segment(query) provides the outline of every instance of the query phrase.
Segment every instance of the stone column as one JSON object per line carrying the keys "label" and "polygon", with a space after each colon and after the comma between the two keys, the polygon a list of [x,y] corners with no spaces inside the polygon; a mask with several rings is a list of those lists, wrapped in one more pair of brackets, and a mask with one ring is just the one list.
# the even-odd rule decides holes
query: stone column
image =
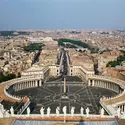
{"label": "stone column", "polygon": [[22,82],[21,84],[21,91],[23,89],[22,85],[24,84]]}
{"label": "stone column", "polygon": [[106,82],[104,82],[104,88],[106,88]]}
{"label": "stone column", "polygon": [[88,86],[92,85],[91,84],[91,81],[89,79],[88,81]]}
{"label": "stone column", "polygon": [[31,81],[31,87],[33,87],[33,81]]}
{"label": "stone column", "polygon": [[39,82],[39,86],[42,86],[42,83],[40,79]]}
{"label": "stone column", "polygon": [[33,81],[33,87],[35,87],[35,81]]}
{"label": "stone column", "polygon": [[31,81],[31,87],[33,87],[33,81]]}
{"label": "stone column", "polygon": [[26,87],[26,82],[24,82],[24,90]]}
{"label": "stone column", "polygon": [[27,89],[28,87],[28,82],[29,84],[28,80],[26,86],[27,84]]}
{"label": "stone column", "polygon": [[22,91],[22,82],[20,85]]}
{"label": "stone column", "polygon": [[20,90],[22,90],[22,83],[20,83]]}
{"label": "stone column", "polygon": [[19,89],[19,84],[17,82],[17,92]]}
{"label": "stone column", "polygon": [[92,80],[92,86],[94,86],[94,80]]}
{"label": "stone column", "polygon": [[111,89],[110,83],[108,81],[108,88]]}
{"label": "stone column", "polygon": [[17,83],[17,90],[19,90],[19,83]]}
{"label": "stone column", "polygon": [[24,83],[26,82],[23,82],[22,87],[24,90]]}
{"label": "stone column", "polygon": [[95,86],[97,86],[97,80],[95,80]]}
{"label": "stone column", "polygon": [[111,83],[109,83],[111,90],[113,90],[113,84]]}
{"label": "stone column", "polygon": [[33,80],[33,88],[34,86],[35,80],[34,82]]}
{"label": "stone column", "polygon": [[107,87],[107,81],[106,83],[106,89]]}
{"label": "stone column", "polygon": [[122,112],[124,112],[124,103],[122,106]]}
{"label": "stone column", "polygon": [[125,105],[123,105],[123,112],[125,112]]}
{"label": "stone column", "polygon": [[37,87],[38,86],[37,79],[35,82],[35,86]]}
{"label": "stone column", "polygon": [[30,88],[30,81],[28,81],[28,88]]}
{"label": "stone column", "polygon": [[27,81],[27,88],[29,88],[29,81]]}
{"label": "stone column", "polygon": [[101,79],[99,82],[99,88],[101,84]]}
{"label": "stone column", "polygon": [[115,90],[115,86],[112,82],[113,88],[113,90]]}
{"label": "stone column", "polygon": [[19,90],[21,90],[21,83],[19,83]]}
{"label": "stone column", "polygon": [[100,88],[101,81],[100,79],[99,82],[99,86]]}
{"label": "stone column", "polygon": [[118,85],[116,85],[117,93],[119,93],[119,90]]}
{"label": "stone column", "polygon": [[16,84],[14,84],[14,91],[17,91],[16,86]]}
{"label": "stone column", "polygon": [[27,88],[27,80],[25,83],[25,88]]}
{"label": "stone column", "polygon": [[26,88],[28,88],[28,80],[26,83]]}
{"label": "stone column", "polygon": [[98,88],[99,81],[98,79],[97,82],[97,86]]}
{"label": "stone column", "polygon": [[31,87],[31,80],[29,83],[30,89]]}
{"label": "stone column", "polygon": [[105,85],[106,83],[105,88],[107,88],[107,82],[106,81]]}

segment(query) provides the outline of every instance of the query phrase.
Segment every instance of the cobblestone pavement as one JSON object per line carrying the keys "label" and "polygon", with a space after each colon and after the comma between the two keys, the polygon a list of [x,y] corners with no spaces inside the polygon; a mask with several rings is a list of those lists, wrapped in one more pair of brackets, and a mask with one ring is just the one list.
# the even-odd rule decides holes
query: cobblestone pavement
{"label": "cobblestone pavement", "polygon": [[63,106],[67,106],[67,112],[70,113],[71,107],[74,106],[75,108],[75,113],[80,113],[80,108],[83,107],[84,109],[88,107],[89,107],[90,111],[90,113],[93,113],[98,114],[100,109],[99,99],[103,96],[114,96],[117,94],[107,89],[106,89],[94,87],[88,87],[86,83],[82,82],[77,83],[77,84],[72,82],[72,84],[67,82],[67,86],[66,88],[67,94],[65,97],[63,94],[63,84],[62,82],[58,83],[54,82],[56,83],[45,83],[43,87],[31,88],[19,91],[15,93],[15,95],[24,96],[26,95],[30,97],[32,101],[36,104],[34,109],[32,113],[40,113],[40,109],[42,106],[45,107],[45,113],[48,106],[49,107],[51,108],[51,113],[55,113],[57,105],[58,106],[59,106],[61,110],[60,113],[62,113],[62,108]]}

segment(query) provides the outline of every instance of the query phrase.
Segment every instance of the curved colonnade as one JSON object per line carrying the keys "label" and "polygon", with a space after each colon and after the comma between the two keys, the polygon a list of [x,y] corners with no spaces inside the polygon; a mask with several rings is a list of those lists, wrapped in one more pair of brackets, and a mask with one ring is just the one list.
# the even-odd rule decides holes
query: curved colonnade
{"label": "curved colonnade", "polygon": [[[25,89],[30,88],[41,86],[42,86],[42,82],[44,82],[39,78],[34,77],[36,78],[30,78],[29,80],[29,76],[27,79],[24,79],[20,81],[17,81],[19,82],[15,84],[15,83],[10,86],[8,90],[9,93],[12,93],[14,90],[14,92]],[[11,89],[10,90],[10,88],[11,88]]]}
{"label": "curved colonnade", "polygon": [[125,100],[124,102],[125,98],[125,81],[123,81],[119,79],[109,77],[105,76],[91,75],[89,76],[88,77],[88,86],[93,86],[103,88],[105,88],[115,92],[116,93],[118,94],[114,97],[103,97],[100,99],[100,103],[105,110],[106,110],[108,114],[117,116],[117,112],[119,108],[120,110],[121,115],[125,115]]}
{"label": "curved colonnade", "polygon": [[113,91],[118,94],[123,92],[125,82],[124,82],[120,80],[108,77],[104,76],[93,75],[89,75],[88,78],[88,86],[93,86],[103,88],[109,89],[109,90]]}
{"label": "curved colonnade", "polygon": [[[121,80],[109,77],[103,76],[92,75],[88,75],[87,78],[88,82],[88,86],[92,86],[109,89],[109,90],[113,91],[118,94],[114,97],[104,97],[100,99],[100,103],[104,109],[109,113],[107,114],[113,115],[117,113],[117,109],[119,108],[121,109],[121,113],[122,115],[124,111],[125,112],[125,94],[124,88],[125,84],[125,82]],[[4,94],[8,97],[18,101],[22,100],[22,98],[20,97],[16,97],[12,95],[13,92],[28,88],[39,87],[37,86],[42,86],[43,80],[38,76],[31,76],[27,77],[23,77],[15,79],[5,82],[1,84],[0,83],[0,87],[3,86],[4,88]]]}
{"label": "curved colonnade", "polygon": [[23,77],[15,79],[5,82],[4,81],[1,85],[0,83],[0,88],[1,86],[4,90],[4,92],[5,96],[9,98],[10,99],[11,99],[16,102],[23,102],[24,104],[17,113],[18,114],[22,114],[29,105],[30,103],[30,99],[27,97],[21,97],[13,95],[13,91],[14,92],[25,89],[30,88],[41,86],[42,86],[43,82],[43,81],[40,76],[30,76],[26,77]]}
{"label": "curved colonnade", "polygon": [[32,87],[42,86],[43,79],[42,81],[41,77],[37,76],[39,77],[33,76],[27,76],[29,77],[24,77],[18,78],[11,80],[10,80],[6,82],[1,83],[0,86],[1,87],[5,88],[4,89],[4,94],[8,97],[14,100],[19,102],[20,101],[24,98],[21,97],[18,97],[11,94],[14,92],[28,88],[34,88]]}

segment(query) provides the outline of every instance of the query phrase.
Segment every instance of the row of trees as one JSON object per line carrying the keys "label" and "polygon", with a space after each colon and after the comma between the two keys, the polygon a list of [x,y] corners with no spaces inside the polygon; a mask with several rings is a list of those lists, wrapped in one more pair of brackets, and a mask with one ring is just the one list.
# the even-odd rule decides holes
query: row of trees
{"label": "row of trees", "polygon": [[58,41],[58,45],[61,46],[65,46],[64,42],[65,43],[70,43],[75,45],[80,46],[84,48],[88,48],[88,44],[79,40],[65,39],[62,38],[57,40]]}
{"label": "row of trees", "polygon": [[14,74],[10,74],[6,75],[2,74],[0,76],[0,82],[2,82],[10,80],[16,78],[16,75]]}
{"label": "row of trees", "polygon": [[42,47],[45,45],[41,43],[32,43],[27,46],[24,46],[24,50],[27,51],[33,52],[37,50],[42,50]]}
{"label": "row of trees", "polygon": [[[4,37],[8,36],[12,36],[23,35],[29,35],[29,32],[23,31],[17,31],[19,32],[15,31],[0,31],[0,36],[6,36]],[[14,33],[17,32],[17,34]]]}

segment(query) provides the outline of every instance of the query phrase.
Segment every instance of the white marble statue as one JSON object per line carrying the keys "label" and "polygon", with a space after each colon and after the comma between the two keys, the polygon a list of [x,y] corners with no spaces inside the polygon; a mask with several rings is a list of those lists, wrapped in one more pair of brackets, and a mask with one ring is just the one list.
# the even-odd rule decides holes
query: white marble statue
{"label": "white marble statue", "polygon": [[0,118],[3,118],[4,116],[4,112],[3,114],[2,109],[0,109]]}
{"label": "white marble statue", "polygon": [[84,108],[82,106],[80,110],[82,117],[84,113],[82,112],[84,112]]}
{"label": "white marble statue", "polygon": [[30,113],[30,108],[28,106],[27,110],[27,114],[29,117]]}
{"label": "white marble statue", "polygon": [[105,109],[101,108],[101,112],[99,113],[101,113],[101,117],[105,116],[104,115],[104,110]]}
{"label": "white marble statue", "polygon": [[86,116],[89,117],[89,108],[87,106],[86,111]]}
{"label": "white marble statue", "polygon": [[71,116],[74,116],[74,113],[75,107],[72,107],[71,110]]}
{"label": "white marble statue", "polygon": [[2,111],[3,113],[5,111],[4,107],[0,102],[0,108]]}
{"label": "white marble statue", "polygon": [[67,112],[67,107],[65,106],[64,105],[63,110],[64,115],[66,118]]}
{"label": "white marble statue", "polygon": [[9,110],[6,110],[5,113],[5,117],[10,117]]}
{"label": "white marble statue", "polygon": [[58,106],[56,109],[56,116],[59,116],[60,112],[60,108]]}
{"label": "white marble statue", "polygon": [[123,118],[125,118],[125,112],[123,112]]}
{"label": "white marble statue", "polygon": [[11,116],[15,115],[14,114],[14,110],[12,105],[10,109]]}
{"label": "white marble statue", "polygon": [[5,109],[4,108],[2,104],[0,102],[0,118],[3,118],[4,116]]}
{"label": "white marble statue", "polygon": [[40,113],[43,118],[44,116],[44,110],[46,110],[42,107],[41,106]]}
{"label": "white marble statue", "polygon": [[49,106],[47,109],[47,115],[49,118],[51,110]]}
{"label": "white marble statue", "polygon": [[121,111],[120,108],[120,106],[117,110],[117,115],[119,119],[121,113],[119,112]]}

